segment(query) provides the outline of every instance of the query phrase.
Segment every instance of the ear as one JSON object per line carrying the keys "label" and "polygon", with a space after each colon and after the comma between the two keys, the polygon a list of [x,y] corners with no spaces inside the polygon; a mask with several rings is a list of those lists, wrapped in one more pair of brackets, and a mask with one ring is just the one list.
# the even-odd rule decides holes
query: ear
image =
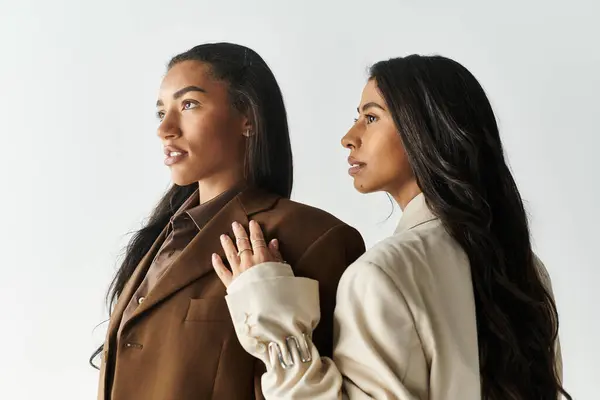
{"label": "ear", "polygon": [[255,134],[253,125],[249,118],[246,116],[244,116],[242,122],[242,131],[243,136],[247,137],[251,137]]}

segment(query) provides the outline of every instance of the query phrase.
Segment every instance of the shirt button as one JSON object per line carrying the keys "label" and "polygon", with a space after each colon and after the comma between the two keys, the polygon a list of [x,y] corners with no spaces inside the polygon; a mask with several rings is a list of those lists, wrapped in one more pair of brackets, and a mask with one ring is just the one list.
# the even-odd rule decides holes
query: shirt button
{"label": "shirt button", "polygon": [[146,297],[141,296],[143,297],[139,297],[138,300],[138,304],[140,304],[140,305],[144,302],[145,298]]}

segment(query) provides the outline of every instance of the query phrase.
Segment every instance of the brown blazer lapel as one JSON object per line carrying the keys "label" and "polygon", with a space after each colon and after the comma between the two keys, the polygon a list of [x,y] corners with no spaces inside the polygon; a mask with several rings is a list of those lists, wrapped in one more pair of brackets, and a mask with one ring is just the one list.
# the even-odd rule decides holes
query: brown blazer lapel
{"label": "brown blazer lapel", "polygon": [[119,327],[121,323],[122,317],[124,311],[144,277],[155,256],[166,237],[168,230],[168,224],[163,230],[152,246],[150,250],[142,259],[131,277],[128,281],[118,299],[114,309],[111,313],[107,335],[107,339],[104,344],[103,353],[103,361],[101,365],[98,394],[98,399],[104,400],[106,396],[106,392],[109,388],[106,371],[108,359],[107,355],[110,354],[110,348],[116,339]]}
{"label": "brown blazer lapel", "polygon": [[111,314],[108,331],[108,339],[107,343],[111,343],[116,336],[119,327],[121,323],[122,316],[125,309],[129,303],[135,292],[141,283],[145,276],[147,271],[160,247],[166,238],[168,230],[168,224],[163,230],[152,246],[150,250],[142,259],[136,268],[133,274],[125,286],[122,293],[118,299],[114,309]]}
{"label": "brown blazer lapel", "polygon": [[[233,238],[231,223],[236,221],[247,227],[251,215],[271,207],[276,203],[278,196],[265,193],[256,189],[247,189],[230,202],[216,215],[206,225],[187,246],[149,293],[144,301],[136,310],[129,320],[125,322],[124,330],[142,314],[157,305],[171,295],[192,282],[213,271],[211,259],[212,252],[225,257],[220,242],[220,235],[228,234]],[[130,299],[140,282],[136,282],[128,294]]]}

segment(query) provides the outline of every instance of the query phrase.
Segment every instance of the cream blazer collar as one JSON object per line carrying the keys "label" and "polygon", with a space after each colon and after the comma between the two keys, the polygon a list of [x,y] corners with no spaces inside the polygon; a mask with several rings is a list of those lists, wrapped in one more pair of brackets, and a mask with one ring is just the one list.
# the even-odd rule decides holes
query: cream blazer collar
{"label": "cream blazer collar", "polygon": [[401,233],[424,223],[437,219],[437,218],[428,207],[423,193],[420,193],[409,202],[403,211],[402,216],[396,229],[395,234]]}

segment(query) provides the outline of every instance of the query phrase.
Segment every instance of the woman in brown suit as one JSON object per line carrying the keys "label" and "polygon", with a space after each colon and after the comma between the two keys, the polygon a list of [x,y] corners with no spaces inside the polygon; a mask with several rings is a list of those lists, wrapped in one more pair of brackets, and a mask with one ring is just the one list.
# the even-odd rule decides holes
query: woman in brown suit
{"label": "woman in brown suit", "polygon": [[264,371],[264,365],[245,351],[238,342],[224,298],[225,289],[211,266],[211,255],[216,252],[223,256],[219,236],[224,232],[232,233],[232,222],[237,221],[247,228],[250,219],[258,222],[267,237],[277,237],[282,243],[281,252],[297,274],[320,282],[321,321],[313,337],[322,354],[332,354],[332,317],[338,281],[346,267],[364,252],[364,243],[358,232],[324,211],[289,201],[292,184],[292,156],[285,109],[280,89],[270,69],[259,55],[246,47],[225,43],[199,45],[173,59],[160,88],[157,104],[158,135],[165,149],[165,164],[170,168],[174,184],[161,200],[143,228],[131,238],[124,260],[113,281],[109,293],[112,309],[106,341],[95,354],[101,356],[98,400],[125,400],[250,399],[261,398],[260,377]]}

